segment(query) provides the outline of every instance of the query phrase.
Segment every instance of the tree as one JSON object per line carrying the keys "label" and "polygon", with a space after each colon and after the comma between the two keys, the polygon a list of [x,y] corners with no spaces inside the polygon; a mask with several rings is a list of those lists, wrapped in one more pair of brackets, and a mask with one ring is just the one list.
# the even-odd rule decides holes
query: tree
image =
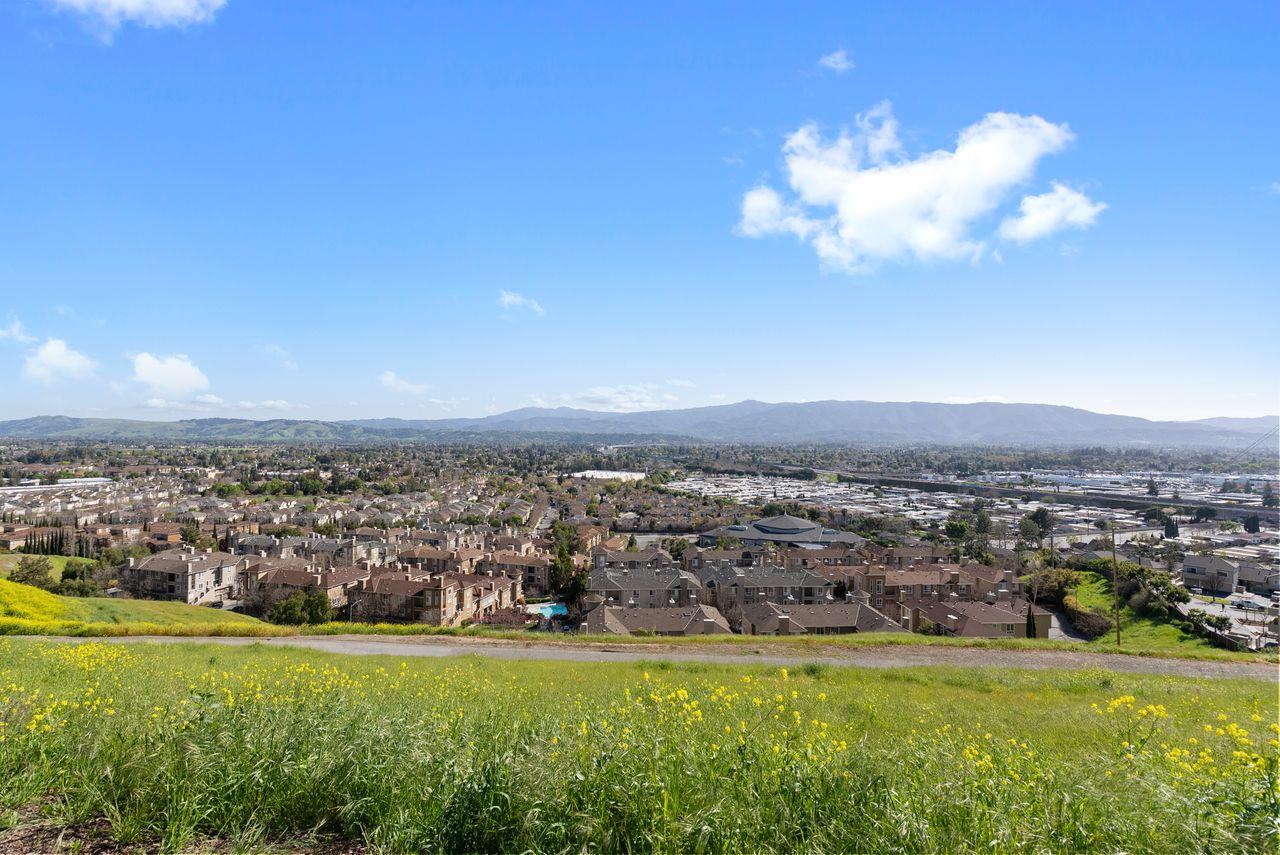
{"label": "tree", "polygon": [[52,573],[53,568],[50,559],[44,555],[25,555],[19,559],[16,566],[10,575],[10,581],[46,589],[51,588],[53,584]]}
{"label": "tree", "polygon": [[634,534],[630,534],[625,547],[625,551],[630,552],[637,552],[639,548],[638,546],[638,542]]}
{"label": "tree", "polygon": [[981,508],[976,511],[974,522],[974,533],[981,535],[990,535],[992,527],[992,521],[990,515],[985,508]]}
{"label": "tree", "polygon": [[1244,519],[1244,529],[1246,532],[1255,534],[1260,532],[1260,518],[1258,514],[1251,514]]}
{"label": "tree", "polygon": [[1278,502],[1273,483],[1269,481],[1264,483],[1261,498],[1262,505],[1265,507],[1276,507]]}
{"label": "tree", "polygon": [[328,622],[332,617],[332,609],[326,594],[318,589],[307,592],[296,591],[285,599],[274,604],[268,612],[268,618],[272,623],[296,625],[307,624],[318,624]]}
{"label": "tree", "polygon": [[1177,522],[1173,517],[1167,517],[1164,522],[1164,534],[1166,538],[1175,538],[1179,536],[1179,530]]}
{"label": "tree", "polygon": [[1018,530],[1019,538],[1026,543],[1030,544],[1039,542],[1041,535],[1041,528],[1028,516],[1023,517],[1019,523]]}
{"label": "tree", "polygon": [[1217,515],[1216,509],[1208,507],[1197,507],[1194,512],[1193,517],[1193,522],[1197,523],[1215,519]]}
{"label": "tree", "polygon": [[1147,484],[1147,494],[1151,496],[1157,496],[1159,493],[1158,487],[1153,477],[1150,477]]}
{"label": "tree", "polygon": [[1035,607],[1028,602],[1027,607],[1025,633],[1027,638],[1036,638],[1036,628],[1034,616]]}
{"label": "tree", "polygon": [[1047,508],[1041,507],[1029,514],[1030,519],[1036,524],[1042,533],[1047,534],[1051,531],[1055,523],[1055,515]]}
{"label": "tree", "polygon": [[963,540],[968,532],[968,527],[964,521],[954,520],[948,520],[945,525],[944,530],[948,538],[955,542],[959,542]]}
{"label": "tree", "polygon": [[586,573],[575,567],[572,557],[566,545],[562,543],[557,549],[557,553],[550,569],[550,578],[551,586],[561,600],[567,603],[575,603],[585,591],[587,583]]}

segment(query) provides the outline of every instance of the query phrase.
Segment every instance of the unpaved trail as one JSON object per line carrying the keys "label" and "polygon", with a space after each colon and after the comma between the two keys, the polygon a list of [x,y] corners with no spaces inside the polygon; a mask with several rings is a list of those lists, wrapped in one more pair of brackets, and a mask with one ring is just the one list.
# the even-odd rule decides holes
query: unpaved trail
{"label": "unpaved trail", "polygon": [[588,662],[633,662],[659,659],[674,662],[796,665],[813,662],[834,666],[869,668],[901,668],[921,666],[989,667],[1038,670],[1099,668],[1121,672],[1204,678],[1248,678],[1280,683],[1280,667],[1277,663],[1178,659],[1081,651],[1000,649],[933,645],[895,645],[848,647],[821,644],[802,649],[773,646],[766,640],[757,645],[719,644],[693,645],[578,643],[430,636],[335,635],[262,638],[145,636],[109,638],[66,638],[58,640],[81,642],[89,640],[120,643],[209,643],[233,646],[295,647],[352,655],[386,655],[404,657],[452,657],[477,655],[509,660],[528,659]]}

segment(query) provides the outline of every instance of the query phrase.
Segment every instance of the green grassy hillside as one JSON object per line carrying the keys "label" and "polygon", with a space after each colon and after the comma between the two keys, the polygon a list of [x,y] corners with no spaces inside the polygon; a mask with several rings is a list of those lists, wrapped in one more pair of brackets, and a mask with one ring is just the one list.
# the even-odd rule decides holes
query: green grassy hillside
{"label": "green grassy hillside", "polygon": [[0,638],[0,776],[0,817],[37,816],[36,805],[55,823],[74,825],[69,838],[96,833],[83,850],[243,851],[976,852],[1274,852],[1280,799],[1277,776],[1275,684],[1264,680],[1197,680],[1109,672],[934,668],[897,670],[651,663],[508,662],[476,658],[404,661],[386,656],[351,657],[252,645],[65,643]]}
{"label": "green grassy hillside", "polygon": [[0,617],[33,622],[60,622],[95,624],[144,624],[162,627],[195,627],[229,625],[262,625],[261,621],[248,616],[205,607],[187,605],[180,603],[93,597],[84,598],[59,596],[34,587],[0,579]]}
{"label": "green grassy hillside", "polygon": [[[1172,624],[1135,613],[1126,603],[1122,602],[1120,608],[1121,647],[1155,653],[1204,653],[1220,650],[1205,638],[1185,632]],[[1090,571],[1081,571],[1082,583],[1075,592],[1078,600],[1084,608],[1099,607],[1110,617],[1113,607],[1111,586],[1109,579]],[[1115,647],[1115,635],[1114,630],[1088,643],[1093,648]]]}
{"label": "green grassy hillside", "polygon": [[[91,567],[95,563],[87,559],[57,555],[45,556],[49,559],[51,566],[51,580],[55,582],[60,581],[63,570],[69,565]],[[7,578],[23,555],[19,554],[0,554],[0,578]]]}

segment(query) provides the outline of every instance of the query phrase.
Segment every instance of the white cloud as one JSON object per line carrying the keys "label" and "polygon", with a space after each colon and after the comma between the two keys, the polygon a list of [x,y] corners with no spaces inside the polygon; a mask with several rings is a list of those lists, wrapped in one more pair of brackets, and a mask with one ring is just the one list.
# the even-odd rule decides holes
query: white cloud
{"label": "white cloud", "polygon": [[972,235],[975,226],[1004,202],[1015,187],[1031,178],[1041,158],[1064,148],[1075,137],[1066,125],[1053,124],[1038,116],[992,112],[960,133],[954,150],[936,150],[908,159],[901,150],[891,104],[884,102],[857,118],[857,132],[826,141],[815,125],[806,125],[787,137],[783,150],[792,201],[769,186],[759,186],[744,194],[738,233],[750,237],[789,233],[812,245],[826,266],[862,274],[883,260],[979,260],[986,250],[985,241]]}
{"label": "white cloud", "polygon": [[246,400],[240,401],[236,405],[238,409],[249,411],[256,410],[285,411],[285,410],[294,409],[294,405],[285,400],[279,399],[272,399],[255,402]]}
{"label": "white cloud", "polygon": [[661,409],[679,400],[676,396],[662,391],[655,384],[639,384],[635,385],[597,386],[575,394],[560,396],[563,402],[571,406],[614,412],[633,412],[646,410]]}
{"label": "white cloud", "polygon": [[24,344],[34,343],[38,338],[29,334],[18,319],[14,319],[6,327],[0,327],[0,340],[10,340]]}
{"label": "white cloud", "polygon": [[1269,192],[1274,195],[1280,195],[1280,181],[1276,181],[1271,183],[1268,188]]}
{"label": "white cloud", "polygon": [[153,397],[145,400],[142,405],[150,409],[163,410],[173,410],[178,409],[182,410],[197,409],[199,405],[195,405],[190,402],[179,402],[157,397]]}
{"label": "white cloud", "polygon": [[24,373],[28,378],[44,383],[49,384],[62,380],[77,380],[86,378],[92,373],[95,367],[94,361],[82,353],[71,348],[62,339],[50,338],[26,356],[24,363]]}
{"label": "white cloud", "polygon": [[997,396],[984,395],[982,396],[953,396],[944,398],[944,403],[951,404],[997,403],[1011,403],[1008,399]]}
{"label": "white cloud", "polygon": [[425,393],[431,388],[430,384],[412,382],[401,377],[394,371],[389,370],[382,373],[379,377],[380,384],[385,388],[393,392],[400,394],[420,395]]}
{"label": "white cloud", "polygon": [[268,343],[263,345],[259,346],[259,351],[265,355],[273,357],[278,360],[281,367],[290,371],[295,371],[298,367],[297,363],[287,349],[276,343]]}
{"label": "white cloud", "polygon": [[208,389],[210,384],[206,375],[184,354],[157,356],[144,352],[133,356],[133,380],[148,387],[157,398],[188,399]]}
{"label": "white cloud", "polygon": [[516,309],[526,308],[539,316],[545,315],[545,311],[536,300],[518,293],[500,289],[498,302],[501,308],[505,311]]}
{"label": "white cloud", "polygon": [[696,384],[692,381],[687,379],[668,379],[667,384],[674,387],[687,388],[694,388]]}
{"label": "white cloud", "polygon": [[142,405],[149,409],[172,411],[199,412],[206,412],[218,408],[226,402],[215,396],[207,396],[215,399],[213,401],[189,400],[176,400],[159,397],[152,397],[145,400]]}
{"label": "white cloud", "polygon": [[172,26],[184,27],[188,25],[212,21],[216,14],[225,4],[227,0],[46,0],[59,9],[79,14],[96,34],[105,41],[109,42],[116,31],[125,23],[133,23],[148,27],[157,28]]}
{"label": "white cloud", "polygon": [[867,155],[873,163],[880,164],[901,153],[902,147],[897,134],[899,125],[890,101],[884,100],[865,113],[856,115],[855,122],[865,143]]}
{"label": "white cloud", "polygon": [[193,400],[197,403],[210,406],[219,406],[225,403],[223,399],[216,395],[210,394],[201,394],[196,396]]}
{"label": "white cloud", "polygon": [[822,56],[818,62],[821,67],[834,71],[838,74],[842,74],[854,68],[854,63],[843,48],[829,54]]}
{"label": "white cloud", "polygon": [[1018,216],[1006,218],[1000,225],[999,234],[1002,238],[1024,244],[1066,228],[1084,229],[1092,225],[1098,216],[1107,206],[1103,203],[1095,203],[1082,193],[1055,181],[1052,191],[1044,194],[1024,197],[1021,202]]}

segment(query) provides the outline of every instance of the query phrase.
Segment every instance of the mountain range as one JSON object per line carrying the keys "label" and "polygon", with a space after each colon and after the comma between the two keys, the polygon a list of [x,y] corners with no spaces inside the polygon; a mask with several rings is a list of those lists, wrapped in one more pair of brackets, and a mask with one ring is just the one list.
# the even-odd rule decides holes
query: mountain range
{"label": "mountain range", "polygon": [[728,405],[623,413],[603,412],[569,408],[524,408],[484,417],[420,420],[389,418],[336,421],[278,419],[262,420],[215,418],[161,421],[44,416],[0,422],[0,437],[31,439],[83,439],[135,441],[334,442],[512,440],[661,440],[724,443],[786,444],[795,443],[1045,445],[1140,447],[1163,446],[1245,448],[1280,429],[1280,417],[1212,418],[1195,421],[1156,421],[1055,405],[995,403],[952,404],[917,402],[825,401],[797,403],[767,403],[750,400]]}

